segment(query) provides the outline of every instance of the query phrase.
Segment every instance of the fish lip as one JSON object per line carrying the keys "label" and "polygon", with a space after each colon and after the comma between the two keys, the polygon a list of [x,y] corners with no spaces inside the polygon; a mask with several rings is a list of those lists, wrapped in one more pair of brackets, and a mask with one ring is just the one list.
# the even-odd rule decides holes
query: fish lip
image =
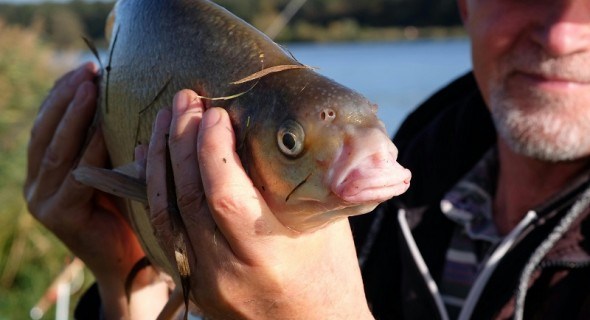
{"label": "fish lip", "polygon": [[411,173],[397,162],[397,149],[393,146],[387,150],[379,149],[370,153],[366,154],[362,157],[350,160],[346,159],[340,159],[346,164],[343,166],[335,166],[338,168],[331,173],[333,178],[331,188],[332,192],[345,201],[356,204],[372,202],[382,202],[403,193],[408,189],[411,178]]}
{"label": "fish lip", "polygon": [[329,186],[331,191],[344,201],[355,204],[383,202],[408,190],[411,173],[397,162],[398,150],[381,127],[373,127],[350,132],[330,166],[324,181]]}
{"label": "fish lip", "polygon": [[376,168],[377,170],[369,170],[361,168],[350,171],[346,177],[339,183],[333,186],[333,192],[342,199],[347,202],[352,204],[379,203],[404,193],[410,187],[411,174],[409,170],[404,168],[396,162],[391,168]]}

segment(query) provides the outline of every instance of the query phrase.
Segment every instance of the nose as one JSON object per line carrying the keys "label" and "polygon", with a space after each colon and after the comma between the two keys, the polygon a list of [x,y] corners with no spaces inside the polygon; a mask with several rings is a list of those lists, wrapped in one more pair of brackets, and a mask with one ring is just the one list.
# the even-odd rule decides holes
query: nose
{"label": "nose", "polygon": [[537,27],[533,33],[534,41],[544,48],[548,54],[555,57],[567,55],[586,51],[590,51],[590,3],[586,0],[551,0],[549,1],[542,1],[545,7],[543,11],[546,16],[540,14]]}

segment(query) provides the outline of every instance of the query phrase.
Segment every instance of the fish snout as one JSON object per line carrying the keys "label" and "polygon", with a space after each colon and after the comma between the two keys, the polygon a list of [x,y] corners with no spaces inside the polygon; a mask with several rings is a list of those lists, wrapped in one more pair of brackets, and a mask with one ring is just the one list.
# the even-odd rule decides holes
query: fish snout
{"label": "fish snout", "polygon": [[347,137],[341,151],[334,161],[331,172],[331,191],[345,201],[353,204],[379,203],[404,193],[409,187],[411,176],[410,171],[400,165],[397,161],[398,150],[385,133],[377,128],[371,128]]}

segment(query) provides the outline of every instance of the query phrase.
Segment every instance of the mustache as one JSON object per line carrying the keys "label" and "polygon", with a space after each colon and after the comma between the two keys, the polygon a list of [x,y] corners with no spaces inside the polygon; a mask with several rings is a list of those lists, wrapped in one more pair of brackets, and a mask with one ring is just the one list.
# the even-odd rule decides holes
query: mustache
{"label": "mustache", "polygon": [[586,53],[580,53],[557,57],[550,56],[541,50],[512,51],[506,58],[503,64],[504,74],[519,72],[530,74],[546,78],[585,83],[590,83],[590,54]]}

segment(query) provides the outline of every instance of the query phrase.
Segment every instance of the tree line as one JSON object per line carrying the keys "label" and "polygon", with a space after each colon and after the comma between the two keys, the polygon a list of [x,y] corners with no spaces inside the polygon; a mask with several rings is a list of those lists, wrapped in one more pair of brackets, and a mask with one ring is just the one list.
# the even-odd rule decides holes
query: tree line
{"label": "tree line", "polygon": [[[364,36],[377,38],[395,34],[390,31],[411,26],[417,28],[439,27],[447,28],[460,26],[461,23],[456,6],[456,0],[308,0],[290,22],[287,28],[279,35],[278,40],[287,41],[340,40],[353,40]],[[46,39],[60,48],[79,47],[82,43],[80,35],[82,34],[100,44],[104,37],[104,23],[108,14],[113,6],[114,2],[89,2],[81,0],[72,0],[66,3],[16,4],[0,4],[0,19],[6,23],[37,28]],[[216,0],[216,2],[262,30],[269,26],[291,0]]]}
{"label": "tree line", "polygon": [[[345,19],[353,19],[363,26],[377,27],[398,26],[415,26],[419,27],[430,26],[457,26],[461,23],[456,6],[456,0],[365,0],[361,1],[355,0],[308,0],[294,19],[294,23],[302,20],[311,23],[325,26],[334,21]],[[249,21],[255,20],[258,16],[282,10],[291,0],[217,0],[216,2]]]}

